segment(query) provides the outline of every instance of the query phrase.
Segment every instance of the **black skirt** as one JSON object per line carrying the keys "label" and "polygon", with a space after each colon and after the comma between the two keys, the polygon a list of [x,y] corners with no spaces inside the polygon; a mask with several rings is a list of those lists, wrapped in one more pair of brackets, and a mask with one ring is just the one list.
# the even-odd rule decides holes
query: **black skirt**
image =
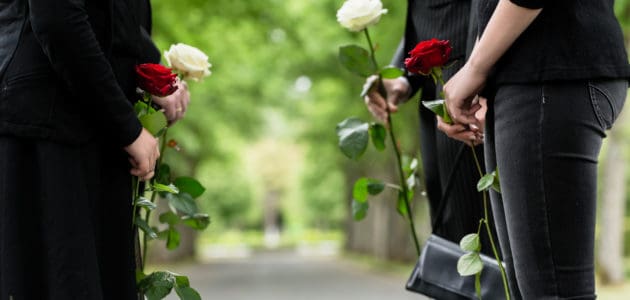
{"label": "black skirt", "polygon": [[133,255],[133,233],[131,223],[131,182],[126,154],[120,149],[108,148],[97,142],[79,146],[1,136],[0,141],[0,300],[65,299],[136,299],[135,266]]}

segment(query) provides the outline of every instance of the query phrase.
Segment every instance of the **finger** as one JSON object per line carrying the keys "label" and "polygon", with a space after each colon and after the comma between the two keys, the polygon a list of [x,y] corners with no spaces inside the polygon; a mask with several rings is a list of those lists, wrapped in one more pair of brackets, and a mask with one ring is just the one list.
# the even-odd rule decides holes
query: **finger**
{"label": "finger", "polygon": [[385,100],[379,93],[375,91],[371,91],[366,97],[366,103],[370,103],[379,107],[380,109],[385,110],[387,104]]}
{"label": "finger", "polygon": [[154,176],[155,172],[153,171],[148,172],[150,173],[144,174],[144,175],[140,177],[141,181],[147,181],[151,179]]}

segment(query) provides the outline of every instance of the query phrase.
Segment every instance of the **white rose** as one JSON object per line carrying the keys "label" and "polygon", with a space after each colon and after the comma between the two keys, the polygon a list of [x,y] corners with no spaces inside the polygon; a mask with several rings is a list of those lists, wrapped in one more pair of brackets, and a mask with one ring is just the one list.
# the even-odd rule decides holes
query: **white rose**
{"label": "white rose", "polygon": [[378,22],[382,14],[387,13],[387,9],[383,9],[383,6],[380,0],[347,0],[337,12],[337,19],[340,24],[351,31],[357,32],[362,30],[369,26]]}
{"label": "white rose", "polygon": [[185,44],[180,43],[172,45],[168,51],[165,51],[164,56],[168,65],[177,72],[183,75],[184,79],[191,79],[194,81],[198,81],[204,77],[209,76],[211,73],[209,69],[211,65],[208,61],[208,57],[200,50],[194,47]]}

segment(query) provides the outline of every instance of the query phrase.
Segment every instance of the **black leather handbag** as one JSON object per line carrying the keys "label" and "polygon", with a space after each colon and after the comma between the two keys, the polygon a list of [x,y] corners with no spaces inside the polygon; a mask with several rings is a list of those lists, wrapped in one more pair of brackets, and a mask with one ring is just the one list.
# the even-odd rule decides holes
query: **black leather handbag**
{"label": "black leather handbag", "polygon": [[[440,237],[432,234],[426,242],[416,265],[407,283],[406,288],[411,291],[431,297],[435,299],[444,300],[477,299],[475,288],[475,276],[461,276],[457,271],[457,260],[465,253],[457,244]],[[481,254],[482,261],[484,266],[481,276],[481,291],[482,299],[486,300],[505,299],[505,295],[500,272],[499,267],[495,259]]]}
{"label": "black leather handbag", "polygon": [[[406,286],[407,290],[440,300],[451,300],[478,299],[475,288],[475,276],[461,276],[457,270],[458,259],[466,253],[457,244],[436,235],[432,234],[424,244],[421,254],[409,279]],[[505,295],[499,266],[495,259],[480,253],[484,267],[481,276],[481,295],[483,300],[492,300],[505,299]],[[454,172],[457,168],[464,149],[463,144],[456,157],[456,161],[449,176],[446,187],[446,192],[441,201],[432,227],[434,232],[439,225],[451,185]]]}

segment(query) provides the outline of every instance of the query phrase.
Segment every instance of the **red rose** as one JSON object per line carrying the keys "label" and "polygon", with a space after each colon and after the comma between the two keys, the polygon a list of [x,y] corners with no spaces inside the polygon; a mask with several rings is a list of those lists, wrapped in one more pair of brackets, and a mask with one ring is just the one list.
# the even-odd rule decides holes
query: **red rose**
{"label": "red rose", "polygon": [[432,68],[444,66],[448,60],[452,49],[448,40],[439,40],[435,39],[419,42],[413,50],[409,52],[410,57],[405,59],[405,65],[408,70],[413,73],[419,73],[425,75],[429,74]]}
{"label": "red rose", "polygon": [[177,90],[177,86],[175,84],[177,75],[173,73],[171,69],[158,64],[147,63],[138,65],[135,67],[138,81],[138,86],[143,90],[149,94],[162,97],[167,96],[173,93]]}

